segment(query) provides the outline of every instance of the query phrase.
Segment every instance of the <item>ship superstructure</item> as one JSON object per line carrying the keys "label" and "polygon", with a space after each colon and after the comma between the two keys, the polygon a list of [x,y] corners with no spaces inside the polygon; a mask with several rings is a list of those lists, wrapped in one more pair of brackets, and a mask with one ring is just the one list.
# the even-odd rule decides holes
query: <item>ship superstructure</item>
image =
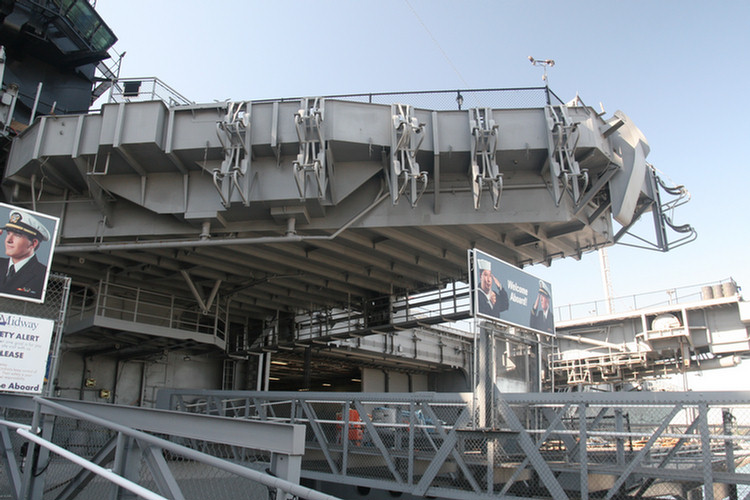
{"label": "ship superstructure", "polygon": [[[3,406],[35,420],[46,440],[53,441],[54,415],[68,447],[85,448],[86,461],[113,466],[120,475],[133,480],[141,458],[161,495],[186,499],[196,477],[218,485],[227,473],[274,487],[273,481],[219,461],[227,457],[268,466],[283,482],[275,490],[309,498],[327,498],[319,492],[297,490],[300,478],[319,489],[356,488],[359,494],[482,498],[508,495],[560,499],[591,494],[645,496],[696,494],[694,459],[702,458],[705,484],[739,484],[747,479],[735,470],[736,429],[707,414],[730,404],[727,396],[672,397],[656,410],[650,398],[542,393],[543,388],[610,383],[608,362],[614,359],[623,381],[654,373],[665,355],[672,373],[710,353],[734,358],[748,349],[746,311],[738,294],[712,305],[736,307],[742,312],[731,328],[740,332],[732,349],[714,349],[706,332],[723,321],[697,306],[611,318],[586,331],[571,323],[557,336],[474,317],[472,250],[519,268],[581,255],[616,243],[645,215],[654,221],[654,247],[665,251],[694,239],[691,226],[675,224],[667,214],[687,195],[684,187],[667,186],[646,159],[651,146],[632,120],[620,110],[607,118],[577,98],[565,103],[549,87],[320,96],[196,104],[154,78],[126,79],[102,64],[116,38],[87,2],[54,0],[4,4],[1,38],[6,51],[0,119],[7,150],[2,186],[5,204],[60,219],[46,302],[32,305],[10,298],[0,299],[1,312],[51,318],[57,327],[45,398],[32,403],[20,396],[3,395]],[[16,445],[2,426],[12,494],[43,498],[44,482],[13,461]],[[44,451],[34,462],[54,464],[48,473],[65,498],[95,494],[91,472],[66,477]],[[620,361],[611,346],[645,356],[637,368]],[[669,312],[683,324],[663,327],[656,316]],[[87,106],[107,90],[109,101],[93,111]],[[139,432],[168,434],[183,447]],[[234,418],[212,426],[207,415]],[[575,354],[575,342],[598,348]],[[223,473],[204,478],[209,465]],[[617,342],[600,332],[620,331]],[[677,436],[671,448],[658,439]],[[75,82],[70,93],[55,86]],[[599,364],[587,371],[580,367],[592,360]],[[626,321],[633,331],[616,330]]]}

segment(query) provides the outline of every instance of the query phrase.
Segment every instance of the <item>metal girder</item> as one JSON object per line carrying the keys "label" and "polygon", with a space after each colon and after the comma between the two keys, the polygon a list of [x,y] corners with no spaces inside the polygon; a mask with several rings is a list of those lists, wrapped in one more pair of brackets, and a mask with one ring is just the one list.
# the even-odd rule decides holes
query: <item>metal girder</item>
{"label": "metal girder", "polygon": [[154,446],[150,446],[146,443],[142,443],[144,460],[149,469],[152,478],[155,483],[158,490],[162,495],[174,500],[185,500],[185,497],[171,472],[163,454],[162,450]]}
{"label": "metal girder", "polygon": [[[309,265],[303,269],[293,266],[294,257],[286,255],[281,256],[284,267],[274,263],[270,250],[259,250],[252,251],[246,248],[239,248],[232,252],[219,252],[215,255],[222,258],[232,259],[243,264],[236,269],[242,272],[236,274],[245,278],[235,285],[227,283],[227,292],[232,295],[239,291],[245,290],[250,294],[254,289],[263,290],[273,286],[274,281],[285,280],[284,286],[280,286],[301,294],[300,299],[303,301],[314,298],[304,295],[311,288],[315,289],[319,298],[324,298],[335,301],[339,301],[346,298],[348,292],[364,293],[367,288],[357,280],[348,281],[330,266],[321,265],[320,267]],[[205,258],[209,258],[213,252],[197,252]],[[254,282],[255,286],[246,287]]]}
{"label": "metal girder", "polygon": [[[645,444],[635,455],[629,464],[625,468],[605,496],[605,500],[609,500],[615,496],[632,472],[635,467],[637,467],[650,451],[654,443],[659,439],[661,435],[677,414],[682,410],[683,406],[677,403],[672,409],[668,415],[664,418],[659,426],[651,435]],[[707,439],[701,440],[704,444],[710,441]],[[709,455],[708,466],[710,469],[710,456]],[[706,406],[703,403],[701,407]],[[706,439],[708,432],[706,432]]]}
{"label": "metal girder", "polygon": [[382,255],[382,259],[391,259],[394,265],[399,263],[410,266],[417,261],[423,269],[432,271],[434,273],[439,273],[444,271],[445,265],[444,261],[422,253],[414,251],[410,246],[400,244],[393,240],[386,238],[380,239],[376,239],[354,232],[345,232],[338,238],[356,245],[363,249],[370,248]]}
{"label": "metal girder", "polygon": [[[355,409],[358,411],[362,421],[369,434],[374,446],[381,452],[381,455],[385,461],[389,471],[397,484],[404,484],[404,479],[397,469],[397,467],[391,454],[384,444],[382,439],[373,424],[371,419],[368,415],[367,411],[361,401],[354,401]],[[344,433],[341,436],[348,435],[348,432]],[[348,415],[347,411],[344,415]]]}
{"label": "metal girder", "polygon": [[529,458],[532,465],[537,472],[540,479],[550,493],[554,500],[567,500],[568,497],[555,476],[549,466],[543,458],[533,440],[516,415],[500,391],[495,387],[495,399],[498,403],[497,408],[501,417],[503,418],[510,429],[518,433],[518,443]]}
{"label": "metal girder", "polygon": [[[651,189],[653,199],[642,203],[636,207],[632,221],[627,225],[622,227],[619,232],[615,235],[614,240],[623,245],[652,250],[667,251],[691,242],[697,238],[697,231],[689,224],[676,225],[672,220],[674,210],[690,200],[690,194],[684,186],[669,186],[657,175],[656,170],[652,165],[646,163],[647,171],[647,182]],[[629,231],[644,213],[652,210],[655,230],[655,242],[650,241]],[[644,243],[644,246],[621,241],[622,237],[627,234]],[[680,235],[676,240],[670,241],[667,227]],[[673,198],[662,203],[662,191]]]}
{"label": "metal girder", "polygon": [[198,290],[189,274],[187,270],[181,270],[182,275],[191,292],[198,303],[203,314],[207,314],[211,308],[222,281],[217,279],[208,298],[204,300],[202,293]]}
{"label": "metal girder", "polygon": [[[217,280],[222,279],[227,287],[226,293],[234,293],[236,288],[242,287],[246,284],[248,279],[257,280],[269,275],[269,271],[274,270],[276,276],[289,277],[297,276],[296,280],[286,280],[296,282],[300,285],[288,284],[283,288],[293,288],[297,293],[294,300],[304,304],[308,299],[313,299],[312,295],[308,297],[304,296],[306,283],[313,285],[325,285],[319,280],[326,279],[332,282],[345,282],[342,276],[323,267],[308,266],[305,270],[297,271],[299,263],[294,256],[274,252],[268,249],[237,247],[230,250],[212,249],[197,249],[193,252],[179,256],[178,261],[195,266],[194,273],[210,280]],[[348,287],[342,285],[338,287],[329,282],[332,289],[341,288],[340,297],[344,297]],[[288,262],[288,272],[278,264]],[[258,286],[257,289],[263,289],[267,286]],[[260,285],[268,282],[262,281],[256,284]],[[251,295],[253,290],[245,288]],[[217,269],[221,272],[210,272]],[[256,273],[262,273],[259,278]]]}
{"label": "metal girder", "polygon": [[2,461],[4,466],[5,476],[8,480],[15,498],[19,498],[21,490],[21,476],[19,467],[14,452],[12,443],[7,425],[0,425],[0,445],[2,445]]}
{"label": "metal girder", "polygon": [[[564,430],[562,423],[562,419],[570,407],[570,404],[566,404],[557,412],[548,407],[541,408],[542,413],[548,422],[547,430],[537,439],[537,443],[544,443],[555,430]],[[520,475],[523,470],[527,467],[530,462],[530,457],[527,455],[524,459],[515,469],[503,488],[500,492],[499,497],[505,495],[513,485]],[[566,449],[571,449],[575,441],[574,437],[563,434],[558,437],[565,443]]]}
{"label": "metal girder", "polygon": [[[702,393],[641,392],[510,393],[497,399],[498,405],[490,408],[501,416],[493,428],[471,426],[471,415],[478,411],[471,394],[423,393],[314,393],[172,390],[160,400],[159,407],[173,406],[183,400],[217,398],[204,408],[192,407],[190,411],[227,411],[227,402],[235,400],[238,407],[248,408],[246,401],[252,398],[257,411],[279,407],[277,418],[300,418],[294,409],[305,407],[318,409],[302,415],[306,422],[319,427],[319,436],[308,442],[308,451],[316,450],[339,429],[346,435],[347,411],[351,406],[362,412],[368,405],[399,409],[409,414],[409,419],[399,421],[395,426],[410,437],[399,441],[402,446],[408,442],[409,451],[396,447],[387,450],[400,460],[398,472],[404,482],[399,482],[381,458],[382,450],[377,446],[347,446],[346,440],[328,448],[336,466],[323,473],[318,463],[303,471],[303,476],[333,482],[448,498],[530,497],[605,496],[606,491],[613,498],[622,495],[638,498],[655,481],[672,482],[677,488],[694,489],[704,485],[709,489],[719,483],[746,485],[750,479],[747,473],[721,470],[731,449],[743,450],[748,437],[707,419],[708,414],[727,406],[736,406],[737,416],[748,404],[748,392]],[[366,438],[373,433],[389,436],[390,424],[366,425],[369,416],[361,415]],[[638,424],[626,429],[623,422],[627,412],[635,412]],[[356,465],[377,456],[379,468],[359,469]],[[483,483],[497,466],[512,473]],[[638,444],[626,450],[622,443],[628,439],[645,439],[645,448]],[[520,481],[521,472],[532,473],[531,467],[538,473],[538,480]],[[589,481],[600,474],[612,479],[610,484]],[[493,449],[508,454],[508,458],[488,455]],[[342,410],[342,420],[332,420],[329,415]],[[618,488],[625,485],[641,487],[639,492]],[[522,449],[504,447],[505,443],[520,444]],[[426,420],[414,418],[418,409],[425,415]],[[414,463],[418,458],[425,467],[418,470]],[[471,446],[480,451],[472,456],[467,452]],[[682,420],[695,411],[692,423]],[[610,418],[613,412],[615,416],[614,433]],[[238,418],[251,418],[255,415],[241,414]],[[449,464],[456,469],[442,469]],[[520,496],[507,496],[510,491]]]}
{"label": "metal girder", "polygon": [[595,180],[593,184],[583,195],[577,203],[577,207],[574,213],[577,215],[581,213],[588,203],[591,203],[594,199],[608,184],[609,180],[617,173],[618,169],[617,165],[610,164],[608,168]]}
{"label": "metal girder", "polygon": [[[81,469],[66,485],[56,498],[56,500],[74,500],[77,496],[95,476],[93,472],[87,469]],[[114,457],[118,440],[118,436],[112,436],[96,453],[91,459],[92,463],[103,467],[110,463]]]}
{"label": "metal girder", "polygon": [[412,279],[415,283],[420,282],[429,283],[434,279],[435,273],[424,272],[424,266],[420,269],[414,269],[412,265],[406,266],[385,255],[381,255],[373,251],[372,249],[368,252],[359,250],[350,246],[344,246],[334,241],[324,241],[312,242],[315,247],[328,254],[328,259],[339,258],[340,255],[346,255],[348,259],[352,260],[355,266],[359,265],[362,269],[380,269],[387,272],[392,272],[407,279]]}
{"label": "metal girder", "polygon": [[74,158],[74,161],[79,170],[80,175],[86,182],[93,201],[104,217],[105,223],[108,227],[112,227],[112,219],[113,211],[111,201],[105,196],[106,192],[98,183],[95,176],[90,175],[90,169],[87,161],[85,161],[81,158]]}
{"label": "metal girder", "polygon": [[[313,406],[302,400],[299,405],[303,412],[307,416],[311,429],[319,444],[332,473],[337,474],[339,473],[339,468],[336,463],[336,460],[334,459],[328,446],[328,440],[319,422]],[[343,414],[348,420],[348,412]]]}
{"label": "metal girder", "polygon": [[291,268],[299,267],[301,262],[306,262],[302,269],[306,269],[312,274],[352,285],[366,290],[371,289],[389,293],[392,285],[408,288],[413,285],[413,281],[397,278],[391,278],[388,273],[375,270],[368,271],[359,264],[345,260],[332,261],[329,255],[325,255],[296,246],[280,246],[275,248],[261,249],[256,247],[250,248],[246,247],[238,248],[238,251],[251,255],[265,256],[269,260],[283,263],[287,259]]}
{"label": "metal girder", "polygon": [[135,157],[129,150],[127,146],[121,144],[113,149],[123,157],[127,163],[142,179],[147,178],[148,174],[144,167]]}
{"label": "metal girder", "polygon": [[400,243],[419,252],[415,257],[415,263],[420,263],[422,258],[421,254],[429,255],[435,258],[444,260],[448,259],[453,264],[465,268],[466,260],[465,252],[457,252],[446,247],[436,239],[431,239],[412,230],[404,230],[397,228],[376,228],[373,232],[387,238],[388,240],[375,245],[382,245],[390,241],[396,244]]}
{"label": "metal girder", "polygon": [[[688,438],[682,437],[677,442],[673,448],[666,454],[657,467],[661,469],[665,467],[680,451],[684,445],[688,440]],[[643,495],[656,480],[656,478],[646,478],[638,490],[634,495],[635,499],[642,498]],[[685,436],[696,432],[696,429],[701,422],[701,419],[694,419],[692,423],[688,426],[684,432]]]}
{"label": "metal girder", "polygon": [[430,464],[417,485],[416,492],[419,496],[424,496],[427,492],[432,482],[443,464],[449,455],[453,457],[457,464],[461,469],[465,476],[469,481],[472,488],[475,492],[479,493],[481,488],[468,469],[467,465],[463,457],[456,448],[458,440],[458,430],[464,428],[471,420],[471,415],[467,407],[463,409],[450,431],[446,433],[438,418],[429,406],[424,404],[420,407],[437,423],[436,427],[436,431],[443,440],[441,445]]}
{"label": "metal girder", "polygon": [[[558,249],[562,251],[564,255],[569,255],[578,260],[580,260],[582,254],[582,250],[571,245],[561,238],[555,238],[549,237],[543,229],[539,225],[523,224],[518,224],[517,227],[532,236],[539,239],[546,246],[550,246]],[[544,253],[548,255],[551,253],[545,248]]]}

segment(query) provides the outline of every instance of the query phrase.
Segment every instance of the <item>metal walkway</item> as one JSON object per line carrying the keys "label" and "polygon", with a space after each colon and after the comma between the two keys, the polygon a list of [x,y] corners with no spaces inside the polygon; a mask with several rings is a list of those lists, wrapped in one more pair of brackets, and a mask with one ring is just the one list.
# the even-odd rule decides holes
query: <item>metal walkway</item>
{"label": "metal walkway", "polygon": [[[172,409],[238,418],[303,424],[307,427],[305,455],[302,460],[302,476],[310,480],[448,499],[509,498],[643,498],[656,497],[697,498],[748,498],[750,482],[750,393],[581,393],[501,394],[495,389],[486,407],[476,402],[470,394],[389,394],[165,391],[160,394],[160,405]],[[483,416],[478,408],[492,408]]]}
{"label": "metal walkway", "polygon": [[[0,498],[77,499],[101,498],[119,487],[148,489],[164,495],[143,497],[218,500],[236,498],[253,488],[260,499],[269,494],[266,485],[312,500],[333,499],[314,490],[356,488],[360,497],[376,499],[404,495],[453,499],[526,498],[546,499],[631,498],[750,498],[750,392],[683,393],[570,393],[502,394],[494,390],[485,402],[466,394],[414,393],[398,394],[184,391],[161,391],[158,405],[178,412],[6,395],[2,395],[3,419],[0,423],[4,467],[0,471]],[[300,479],[314,489],[299,487],[266,474],[266,468],[294,483]],[[26,441],[43,445],[43,451],[35,451]]]}

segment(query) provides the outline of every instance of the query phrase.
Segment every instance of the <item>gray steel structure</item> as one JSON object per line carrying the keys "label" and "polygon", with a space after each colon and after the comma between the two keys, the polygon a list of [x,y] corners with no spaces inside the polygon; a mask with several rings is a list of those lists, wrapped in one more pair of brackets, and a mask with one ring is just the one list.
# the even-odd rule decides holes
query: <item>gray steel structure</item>
{"label": "gray steel structure", "polygon": [[158,410],[5,395],[0,396],[5,418],[0,421],[3,466],[0,470],[0,495],[4,498],[85,499],[125,493],[121,488],[144,488],[162,495],[145,498],[190,498],[231,499],[250,494],[255,498],[272,498],[265,486],[275,489],[278,500],[287,492],[313,500],[356,497],[377,500],[396,496],[408,499],[430,497],[451,499],[530,498],[564,500],[570,498],[749,498],[750,484],[747,464],[750,459],[750,396],[747,392],[507,394],[495,392],[490,410],[493,427],[482,427],[472,393],[415,393],[411,394],[313,393],[173,390],[160,393]]}
{"label": "gray steel structure", "polygon": [[[688,226],[676,241],[668,241],[666,230],[672,223],[663,213],[658,176],[645,159],[650,147],[636,126],[620,111],[607,120],[578,100],[564,105],[546,88],[375,96],[405,102],[432,99],[432,108],[362,102],[362,96],[169,106],[161,101],[137,101],[137,92],[126,101],[104,105],[101,111],[82,115],[42,117],[13,141],[2,185],[9,202],[61,217],[61,230],[52,268],[72,277],[75,286],[71,307],[86,310],[91,301],[119,288],[124,293],[110,302],[130,325],[103,322],[95,315],[77,331],[77,349],[139,353],[164,349],[227,347],[234,354],[313,345],[314,335],[302,340],[303,330],[317,331],[322,340],[333,338],[330,317],[344,314],[351,327],[336,339],[392,330],[398,322],[394,305],[425,289],[453,291],[468,279],[466,250],[475,247],[519,266],[573,256],[616,242],[646,210],[654,213],[657,247],[665,250],[692,237]],[[210,339],[199,338],[169,317],[163,318],[166,329],[138,328],[133,307],[141,293],[150,293],[160,311],[182,309],[181,322],[211,329]],[[467,318],[467,312],[432,315],[430,323]],[[449,106],[433,104],[448,97]]]}
{"label": "gray steel structure", "polygon": [[502,394],[495,388],[491,405],[485,407],[495,425],[483,427],[473,394],[421,393],[401,394],[250,392],[176,390],[160,392],[159,407],[238,418],[301,423],[307,427],[305,455],[302,460],[302,476],[342,497],[347,485],[366,487],[365,498],[385,498],[385,491],[413,495],[406,498],[434,497],[452,499],[505,498],[635,498],[749,498],[750,476],[747,472],[748,450],[749,394],[745,392],[673,393],[656,392]]}
{"label": "gray steel structure", "polygon": [[[0,14],[0,79],[4,84],[0,106],[0,139],[14,134],[29,125],[36,116],[58,113],[81,113],[86,111],[97,97],[107,89],[115,75],[103,61],[110,57],[108,52],[118,39],[99,16],[92,4],[86,0],[14,0],[1,4]],[[97,70],[107,78],[99,81],[95,76]]]}
{"label": "gray steel structure", "polygon": [[[312,500],[338,500],[334,497],[299,485],[301,458],[304,453],[304,425],[214,418],[208,416],[88,403],[69,400],[56,400],[20,395],[0,395],[0,400],[6,420],[0,420],[0,442],[3,446],[3,467],[0,473],[0,497],[18,499],[87,499],[110,495],[154,500],[196,498],[231,498],[251,494],[255,497],[282,500],[291,495]],[[268,470],[258,470],[259,464]]]}
{"label": "gray steel structure", "polygon": [[750,353],[750,304],[745,300],[732,280],[712,286],[704,286],[700,294],[678,298],[674,289],[668,302],[653,302],[660,299],[653,293],[641,300],[651,300],[652,305],[612,313],[558,321],[556,332],[556,350],[550,359],[551,385],[556,388],[591,385],[639,383],[648,378],[663,377],[686,372],[736,366]]}

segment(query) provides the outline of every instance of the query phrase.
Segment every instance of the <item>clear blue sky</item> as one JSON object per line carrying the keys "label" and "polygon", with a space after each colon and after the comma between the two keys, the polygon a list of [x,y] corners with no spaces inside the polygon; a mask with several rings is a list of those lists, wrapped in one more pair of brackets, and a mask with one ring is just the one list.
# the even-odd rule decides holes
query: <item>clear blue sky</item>
{"label": "clear blue sky", "polygon": [[[749,237],[745,228],[750,184],[750,115],[746,105],[749,78],[747,52],[750,47],[750,1],[650,1],[448,1],[434,0],[328,1],[182,0],[98,0],[97,9],[119,38],[116,49],[125,52],[122,77],[157,77],[193,101],[240,100],[367,92],[541,86],[542,69],[531,66],[527,56],[557,61],[549,71],[550,87],[565,101],[579,94],[584,102],[598,109],[601,102],[609,117],[617,109],[624,111],[646,135],[652,151],[647,159],[672,182],[686,185],[693,199],[674,214],[676,224],[691,223],[698,232],[698,240],[666,254],[617,246],[608,249],[615,296],[716,281],[732,277],[750,292]],[[550,268],[533,267],[525,269],[553,283],[555,305],[603,298],[598,255],[594,252],[580,260],[555,261]]]}

